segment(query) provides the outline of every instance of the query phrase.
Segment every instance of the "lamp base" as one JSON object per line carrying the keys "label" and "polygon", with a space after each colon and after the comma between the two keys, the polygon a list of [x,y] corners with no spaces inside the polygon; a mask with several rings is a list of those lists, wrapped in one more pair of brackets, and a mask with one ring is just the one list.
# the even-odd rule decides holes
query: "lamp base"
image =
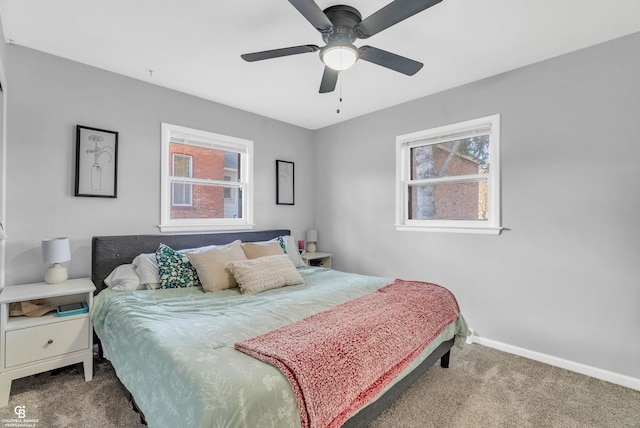
{"label": "lamp base", "polygon": [[68,279],[67,268],[58,263],[56,263],[46,271],[45,278],[46,283],[55,284],[64,282]]}
{"label": "lamp base", "polygon": [[313,242],[308,242],[307,245],[307,252],[312,253],[316,252],[316,244]]}

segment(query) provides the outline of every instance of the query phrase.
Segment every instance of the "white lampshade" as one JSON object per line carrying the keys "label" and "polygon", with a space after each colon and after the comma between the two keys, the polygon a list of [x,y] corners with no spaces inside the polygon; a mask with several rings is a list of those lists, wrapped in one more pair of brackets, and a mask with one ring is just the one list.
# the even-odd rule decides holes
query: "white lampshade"
{"label": "white lampshade", "polygon": [[323,49],[321,53],[321,58],[325,65],[337,71],[345,70],[351,67],[358,59],[358,51],[354,46],[349,44],[350,45],[339,45],[329,46]]}
{"label": "white lampshade", "polygon": [[306,231],[307,251],[307,252],[311,253],[316,252],[316,242],[318,241],[318,237],[317,230],[313,229],[310,229]]}
{"label": "white lampshade", "polygon": [[65,262],[70,260],[70,247],[68,238],[52,238],[54,239],[42,240],[42,247],[43,263],[58,263]]}
{"label": "white lampshade", "polygon": [[318,235],[317,230],[313,229],[310,229],[306,231],[306,241],[309,242],[314,242],[314,243],[318,241]]}
{"label": "white lampshade", "polygon": [[42,254],[44,263],[53,264],[47,271],[45,275],[45,281],[48,283],[58,283],[66,281],[68,277],[66,268],[59,263],[68,261],[71,259],[70,254],[70,249],[69,240],[66,238],[52,238],[54,239],[42,240]]}

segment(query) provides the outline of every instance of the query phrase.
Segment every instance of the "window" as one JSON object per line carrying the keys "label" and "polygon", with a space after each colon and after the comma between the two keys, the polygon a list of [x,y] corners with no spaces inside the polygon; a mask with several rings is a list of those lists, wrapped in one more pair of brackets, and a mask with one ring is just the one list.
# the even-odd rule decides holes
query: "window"
{"label": "window", "polygon": [[252,205],[253,141],[221,135],[199,130],[163,123],[162,128],[161,231],[196,231],[230,229],[234,230],[253,227]]}
{"label": "window", "polygon": [[396,217],[396,230],[436,231],[499,234],[501,229],[500,210],[499,115],[487,117],[401,136],[396,138],[397,178]]}
{"label": "window", "polygon": [[[172,206],[192,206],[192,185],[183,180],[183,182],[172,182]],[[172,153],[172,177],[192,177],[192,156],[182,155],[183,154]]]}
{"label": "window", "polygon": [[[230,200],[232,199],[231,190],[230,188],[225,188],[224,191],[224,199],[226,200]],[[231,177],[230,176],[226,176],[224,177],[225,181],[231,181]]]}

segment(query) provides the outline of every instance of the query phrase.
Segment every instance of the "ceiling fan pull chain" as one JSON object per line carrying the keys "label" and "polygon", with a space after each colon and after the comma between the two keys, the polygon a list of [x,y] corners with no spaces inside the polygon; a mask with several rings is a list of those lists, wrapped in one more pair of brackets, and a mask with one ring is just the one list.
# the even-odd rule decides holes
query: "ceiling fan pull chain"
{"label": "ceiling fan pull chain", "polygon": [[343,100],[342,95],[342,82],[340,79],[339,88],[339,93],[340,91],[339,98],[339,102],[338,107],[336,113],[339,114],[340,112],[340,102],[341,104]]}

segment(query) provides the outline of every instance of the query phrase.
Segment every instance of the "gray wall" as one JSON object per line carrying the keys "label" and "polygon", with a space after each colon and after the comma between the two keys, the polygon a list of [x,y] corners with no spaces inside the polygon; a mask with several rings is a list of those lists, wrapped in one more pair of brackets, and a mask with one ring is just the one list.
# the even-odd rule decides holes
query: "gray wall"
{"label": "gray wall", "polygon": [[[318,249],[334,252],[334,266],[341,270],[435,282],[453,290],[471,327],[482,337],[640,379],[640,161],[640,33],[510,72],[316,131],[316,225],[319,235]],[[504,232],[498,236],[411,232],[394,231],[395,136],[488,115],[501,113],[502,208]]]}
{"label": "gray wall", "polygon": [[[312,200],[313,181],[312,134],[307,130],[57,57],[17,46],[8,46],[6,67],[10,84],[8,105],[7,230],[9,238],[6,243],[6,285],[42,281],[46,268],[41,259],[41,239],[65,235],[71,239],[72,257],[68,267],[70,277],[88,276],[90,270],[90,240],[93,235],[159,233],[160,211],[160,123],[165,122],[247,139],[254,141],[255,195],[254,204],[256,229],[287,227],[300,237],[313,223]],[[118,198],[114,199],[74,197],[75,161],[75,128],[76,124],[119,131]],[[284,206],[275,204],[275,159],[295,161],[296,205]]]}

